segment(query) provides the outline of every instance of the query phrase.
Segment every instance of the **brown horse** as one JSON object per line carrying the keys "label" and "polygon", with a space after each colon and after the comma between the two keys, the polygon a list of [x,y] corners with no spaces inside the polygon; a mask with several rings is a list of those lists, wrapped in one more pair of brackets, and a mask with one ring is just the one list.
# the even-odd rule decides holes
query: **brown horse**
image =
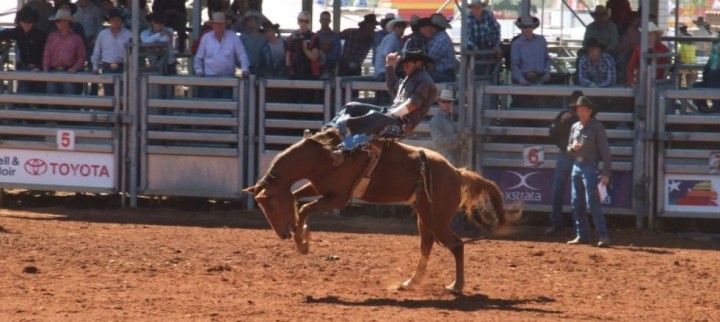
{"label": "brown horse", "polygon": [[[455,258],[456,270],[456,280],[446,288],[450,291],[460,293],[464,286],[464,242],[450,230],[450,222],[455,213],[463,206],[468,217],[473,219],[472,210],[485,204],[488,197],[495,212],[494,217],[500,225],[507,221],[501,191],[494,183],[469,170],[455,168],[438,153],[399,143],[386,143],[366,190],[360,199],[367,202],[379,204],[398,203],[413,204],[417,217],[417,223],[421,241],[421,257],[411,278],[402,283],[401,288],[408,288],[416,284],[424,274],[434,241],[448,248]],[[331,157],[331,149],[342,141],[336,129],[330,129],[311,136],[306,131],[306,137],[276,156],[264,177],[253,186],[243,190],[255,195],[256,200],[275,232],[283,239],[293,237],[300,252],[307,253],[309,249],[307,222],[308,214],[344,208],[351,201],[354,185],[365,169],[370,160],[369,154],[360,150],[336,167]],[[307,203],[298,210],[296,206],[298,200],[315,196],[320,197]],[[306,179],[310,182],[292,193],[291,186],[302,179]]]}

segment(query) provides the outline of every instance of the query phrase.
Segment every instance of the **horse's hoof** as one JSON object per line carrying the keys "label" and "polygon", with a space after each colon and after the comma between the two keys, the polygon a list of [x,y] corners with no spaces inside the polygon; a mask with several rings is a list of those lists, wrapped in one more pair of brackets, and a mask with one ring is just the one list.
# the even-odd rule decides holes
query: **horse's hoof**
{"label": "horse's hoof", "polygon": [[299,253],[305,255],[309,253],[309,243],[305,242],[303,243],[298,243],[297,245],[297,249]]}
{"label": "horse's hoof", "polygon": [[463,293],[462,292],[463,286],[458,284],[454,282],[451,284],[446,286],[445,288],[449,293],[458,295]]}
{"label": "horse's hoof", "polygon": [[405,291],[409,290],[412,286],[412,281],[413,280],[409,279],[405,281],[398,286],[398,290]]}

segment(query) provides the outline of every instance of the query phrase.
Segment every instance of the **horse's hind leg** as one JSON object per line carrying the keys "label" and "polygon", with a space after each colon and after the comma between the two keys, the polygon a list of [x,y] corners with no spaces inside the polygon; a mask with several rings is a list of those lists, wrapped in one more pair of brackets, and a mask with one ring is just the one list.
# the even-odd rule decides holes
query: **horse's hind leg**
{"label": "horse's hind leg", "polygon": [[426,271],[428,261],[434,242],[432,231],[425,226],[418,215],[418,228],[421,240],[420,249],[421,253],[421,257],[411,278],[403,282],[399,288],[402,289],[408,289],[417,284],[423,277]]}
{"label": "horse's hind leg", "polygon": [[[456,277],[454,282],[446,286],[447,290],[453,293],[461,294],[465,284],[464,275],[464,245],[461,239],[450,230],[449,224],[437,225],[434,228],[434,235],[440,244],[448,248],[454,257],[456,266]],[[451,216],[455,212],[451,212]]]}

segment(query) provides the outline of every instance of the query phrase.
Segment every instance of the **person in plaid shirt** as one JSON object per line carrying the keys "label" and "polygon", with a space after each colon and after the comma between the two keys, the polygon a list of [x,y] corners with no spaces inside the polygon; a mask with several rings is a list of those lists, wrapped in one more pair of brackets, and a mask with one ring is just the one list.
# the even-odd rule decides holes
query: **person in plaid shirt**
{"label": "person in plaid shirt", "polygon": [[451,27],[445,18],[440,14],[434,14],[429,18],[422,18],[418,23],[421,33],[427,40],[427,55],[435,61],[434,67],[428,71],[434,82],[454,82],[456,79],[455,68],[457,63],[454,52],[454,47],[449,36],[444,30]]}
{"label": "person in plaid shirt", "polygon": [[377,19],[375,14],[367,14],[362,21],[358,23],[359,28],[351,28],[344,30],[340,33],[340,37],[344,42],[339,67],[338,76],[360,76],[362,71],[362,64],[372,46],[376,28],[378,24]]}
{"label": "person in plaid shirt", "polygon": [[468,41],[468,47],[471,49],[493,49],[500,53],[500,47],[501,43],[500,34],[500,26],[493,14],[492,11],[486,9],[488,2],[481,2],[481,0],[472,0],[470,4],[471,12],[467,19]]}
{"label": "person in plaid shirt", "polygon": [[616,80],[616,72],[614,59],[609,54],[605,52],[605,46],[593,38],[588,43],[587,54],[582,56],[578,60],[578,81],[581,86],[586,87],[608,87],[614,85]]}

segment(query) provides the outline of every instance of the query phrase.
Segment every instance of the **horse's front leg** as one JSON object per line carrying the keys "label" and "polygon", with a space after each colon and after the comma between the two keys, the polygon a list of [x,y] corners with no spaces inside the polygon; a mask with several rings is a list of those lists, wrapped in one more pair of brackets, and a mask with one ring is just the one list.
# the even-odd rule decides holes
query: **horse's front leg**
{"label": "horse's front leg", "polygon": [[345,198],[342,198],[335,195],[327,195],[315,200],[311,201],[303,205],[298,211],[297,225],[293,236],[297,246],[298,251],[303,254],[307,254],[309,251],[309,245],[310,233],[306,221],[310,214],[320,212],[342,208],[346,204],[349,197]]}
{"label": "horse's front leg", "polygon": [[[306,212],[302,212],[296,208],[296,225],[293,237],[299,252],[306,255],[309,251],[309,231],[306,222],[310,213]],[[310,182],[293,192],[293,198],[296,205],[301,199],[319,195],[318,194]]]}

